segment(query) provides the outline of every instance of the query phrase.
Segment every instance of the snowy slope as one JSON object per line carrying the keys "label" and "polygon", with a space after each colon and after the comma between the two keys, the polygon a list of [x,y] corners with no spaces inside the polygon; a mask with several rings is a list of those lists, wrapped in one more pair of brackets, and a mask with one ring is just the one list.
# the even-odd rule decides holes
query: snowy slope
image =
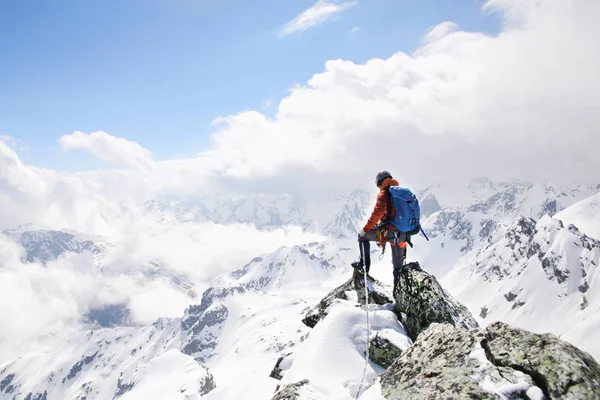
{"label": "snowy slope", "polygon": [[[0,399],[11,399],[16,394],[62,398],[111,399],[116,397],[138,399],[159,388],[166,398],[196,398],[211,389],[210,394],[202,398],[271,398],[278,382],[268,375],[279,356],[303,341],[310,330],[300,321],[308,308],[341,279],[343,274],[305,249],[295,246],[256,259],[244,268],[214,281],[221,283],[206,290],[199,304],[190,306],[181,318],[159,320],[151,326],[126,328],[122,327],[83,331],[41,338],[9,349],[1,348],[0,354],[15,356],[0,360],[0,382],[6,383],[0,391]],[[169,372],[158,377],[165,367]]]}
{"label": "snowy slope", "polygon": [[578,227],[584,233],[597,239],[600,239],[600,192],[592,196],[580,201],[555,215],[555,218],[560,220],[567,224],[572,224]]}
{"label": "snowy slope", "polygon": [[129,399],[142,399],[145,392],[152,387],[156,388],[157,381],[151,382],[152,377],[157,375],[157,368],[162,371],[164,381],[166,371],[178,370],[184,373],[170,376],[169,386],[162,386],[161,391],[170,388],[169,398],[181,398],[185,395],[194,395],[198,398],[199,393],[210,388],[212,377],[205,368],[199,366],[190,356],[186,356],[177,349],[181,332],[179,320],[158,321],[151,326],[136,328],[115,328],[91,331],[75,332],[58,337],[54,336],[42,338],[38,342],[30,344],[29,351],[22,356],[0,366],[0,379],[4,384],[0,394],[1,399],[19,398],[50,399],[60,398],[69,399],[121,398],[125,393]]}
{"label": "snowy slope", "polygon": [[[311,386],[326,399],[353,399],[359,389],[364,390],[365,386],[372,382],[385,370],[371,361],[367,366],[364,383],[361,388],[361,383],[365,362],[364,354],[367,341],[366,310],[354,306],[353,302],[341,300],[330,308],[329,314],[323,321],[317,324],[306,341],[298,348],[293,356],[291,367],[284,374],[281,384],[293,383],[308,379]],[[378,306],[370,306],[369,342],[377,335],[384,336],[404,352],[412,343],[390,307]]]}
{"label": "snowy slope", "polygon": [[594,338],[600,333],[600,273],[597,268],[600,263],[600,242],[583,234],[573,225],[565,226],[561,221],[545,216],[537,222],[532,219],[518,217],[516,222],[505,230],[501,239],[482,248],[473,260],[464,259],[442,280],[442,284],[474,313],[482,324],[500,320],[539,333],[551,332],[560,335],[600,359],[600,345]]}

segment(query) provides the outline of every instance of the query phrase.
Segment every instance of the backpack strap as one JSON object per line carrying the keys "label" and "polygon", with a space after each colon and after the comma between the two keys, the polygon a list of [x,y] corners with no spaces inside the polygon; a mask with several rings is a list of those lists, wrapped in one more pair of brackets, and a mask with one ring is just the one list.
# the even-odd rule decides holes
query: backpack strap
{"label": "backpack strap", "polygon": [[386,193],[387,199],[387,212],[385,220],[386,227],[387,229],[388,221],[392,220],[391,219],[392,201],[392,200],[390,191],[389,186],[384,189]]}

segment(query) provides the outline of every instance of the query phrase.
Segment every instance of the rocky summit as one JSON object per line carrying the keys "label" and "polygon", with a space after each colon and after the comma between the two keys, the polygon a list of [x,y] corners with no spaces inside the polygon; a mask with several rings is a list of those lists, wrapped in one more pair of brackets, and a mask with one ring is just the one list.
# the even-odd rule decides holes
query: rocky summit
{"label": "rocky summit", "polygon": [[422,270],[417,262],[407,264],[400,274],[399,282],[394,291],[395,304],[394,308],[405,328],[409,337],[414,341],[420,333],[424,331],[431,323],[447,323],[469,329],[478,327],[477,323],[467,308],[456,300],[446,291],[442,288],[435,277]]}
{"label": "rocky summit", "polygon": [[[369,383],[368,388],[379,385],[381,393],[377,399],[522,399],[536,400],[565,399],[600,399],[600,365],[591,355],[551,334],[538,334],[500,322],[495,322],[484,328],[479,327],[467,308],[451,296],[439,283],[435,277],[425,271],[416,262],[409,264],[401,271],[398,284],[393,291],[393,307],[385,293],[389,289],[369,276],[366,277],[370,303],[382,304],[393,309],[412,343],[402,350],[378,333],[370,335],[369,344],[369,360],[380,368],[377,378]],[[356,299],[356,307],[365,307],[364,293],[365,276],[355,270],[352,278],[332,291],[316,306],[309,311],[302,322],[311,327],[329,318],[328,310],[337,299]],[[320,399],[323,394],[308,380],[298,380],[281,386],[273,399]],[[281,379],[279,364],[290,354],[285,354],[278,362],[272,373],[276,379]]]}
{"label": "rocky summit", "polygon": [[381,376],[382,395],[387,399],[590,399],[600,399],[600,365],[588,354],[550,334],[535,334],[497,321],[484,329],[470,330],[449,324],[432,323],[420,336],[410,349],[402,354]]}

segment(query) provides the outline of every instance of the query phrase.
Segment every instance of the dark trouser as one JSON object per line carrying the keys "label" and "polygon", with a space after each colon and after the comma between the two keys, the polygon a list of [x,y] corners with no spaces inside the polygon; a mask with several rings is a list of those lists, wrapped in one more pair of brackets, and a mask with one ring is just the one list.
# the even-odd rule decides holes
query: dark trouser
{"label": "dark trouser", "polygon": [[[387,241],[391,243],[392,258],[394,281],[394,285],[396,285],[400,271],[404,263],[406,248],[406,234],[403,232],[396,232],[391,230],[387,230]],[[367,273],[369,272],[371,262],[370,257],[370,241],[377,241],[376,235],[377,229],[372,229],[363,236],[358,238],[359,242],[360,255],[360,259]]]}

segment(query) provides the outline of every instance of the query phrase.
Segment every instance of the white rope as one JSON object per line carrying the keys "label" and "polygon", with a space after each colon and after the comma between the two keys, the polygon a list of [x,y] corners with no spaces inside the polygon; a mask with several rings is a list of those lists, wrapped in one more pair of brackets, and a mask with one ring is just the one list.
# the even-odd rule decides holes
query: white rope
{"label": "white rope", "polygon": [[356,394],[356,400],[360,396],[362,388],[366,373],[367,368],[369,361],[369,342],[370,336],[369,313],[369,305],[368,296],[367,279],[367,275],[366,268],[367,267],[363,266],[364,279],[365,295],[366,313],[367,313],[366,317],[367,321],[366,323],[367,327],[367,332],[365,348],[366,352],[366,358],[361,380],[358,390]]}

